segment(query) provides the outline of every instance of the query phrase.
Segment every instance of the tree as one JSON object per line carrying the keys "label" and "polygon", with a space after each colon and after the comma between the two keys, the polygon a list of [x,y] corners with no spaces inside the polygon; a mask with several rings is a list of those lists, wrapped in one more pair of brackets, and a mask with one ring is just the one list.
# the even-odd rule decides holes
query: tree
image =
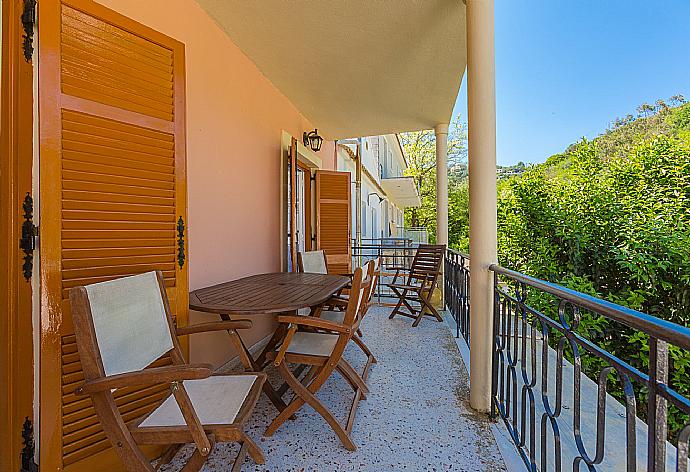
{"label": "tree", "polygon": [[645,102],[646,103],[644,103],[637,107],[638,116],[647,117],[654,113],[655,109],[655,107]]}
{"label": "tree", "polygon": [[[422,203],[420,208],[408,208],[405,212],[405,222],[408,227],[426,227],[431,237],[435,241],[436,219],[436,138],[433,130],[425,130],[416,132],[404,133],[399,136],[408,162],[408,168],[405,175],[413,178],[420,192]],[[465,163],[467,155],[466,136],[466,126],[458,115],[453,121],[450,127],[448,137],[448,167],[452,168]],[[455,181],[459,179],[449,179],[449,182]]]}
{"label": "tree", "polygon": [[672,107],[676,107],[686,103],[686,101],[683,95],[681,94],[676,94],[669,99],[670,104]]}

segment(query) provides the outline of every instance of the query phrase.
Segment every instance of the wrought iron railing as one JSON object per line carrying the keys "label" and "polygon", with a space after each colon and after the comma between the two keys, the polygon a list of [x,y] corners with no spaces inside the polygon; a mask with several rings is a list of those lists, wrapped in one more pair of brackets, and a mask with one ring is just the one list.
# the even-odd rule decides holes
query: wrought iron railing
{"label": "wrought iron railing", "polygon": [[380,281],[377,286],[377,291],[375,295],[378,303],[386,305],[397,302],[397,298],[391,290],[387,287],[386,283],[392,283],[397,272],[396,267],[409,267],[416,252],[418,244],[407,238],[392,237],[390,238],[363,238],[359,246],[353,240],[352,249],[353,267],[359,266],[367,260],[378,256],[381,260],[381,276]]}
{"label": "wrought iron railing", "polygon": [[470,325],[469,321],[470,309],[470,295],[469,258],[467,255],[448,249],[446,253],[444,268],[444,297],[446,309],[454,319],[456,327],[456,337],[462,336],[469,346],[470,332]]}
{"label": "wrought iron railing", "polygon": [[[685,385],[679,385],[673,369],[685,368],[669,360],[669,345],[690,351],[690,329],[667,321],[494,265],[494,307],[493,410],[503,421],[527,468],[532,471],[568,470],[687,471],[690,434],[690,400],[680,392],[688,391],[689,375]],[[643,350],[631,359],[620,358],[603,348],[600,341],[617,337],[623,342],[622,332],[635,332],[647,340],[648,352]],[[581,329],[585,320],[605,320],[618,328],[607,330],[603,339],[586,335],[594,331]],[[446,301],[453,310],[457,290],[456,277],[452,275]],[[447,264],[451,273],[457,273],[457,257],[450,252]],[[669,434],[669,417],[673,412],[673,434]]]}

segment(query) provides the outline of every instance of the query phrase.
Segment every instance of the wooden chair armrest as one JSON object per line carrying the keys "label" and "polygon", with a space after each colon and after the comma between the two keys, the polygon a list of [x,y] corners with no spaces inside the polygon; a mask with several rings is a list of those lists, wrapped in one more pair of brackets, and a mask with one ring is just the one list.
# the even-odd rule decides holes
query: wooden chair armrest
{"label": "wooden chair armrest", "polygon": [[169,383],[177,381],[202,379],[210,377],[213,371],[212,365],[208,364],[195,364],[191,365],[177,365],[158,367],[146,369],[139,371],[114,375],[88,381],[82,386],[75,390],[75,394],[80,395],[85,395],[124,387],[150,385],[160,383]]}
{"label": "wooden chair armrest", "polygon": [[348,334],[351,333],[351,328],[343,324],[315,317],[305,316],[283,315],[278,316],[278,323],[287,323],[295,325],[307,326],[322,329]]}
{"label": "wooden chair armrest", "polygon": [[252,321],[248,319],[238,319],[240,320],[220,321],[203,323],[184,327],[177,327],[176,332],[177,336],[182,336],[205,332],[234,330],[239,329],[251,329],[253,325]]}

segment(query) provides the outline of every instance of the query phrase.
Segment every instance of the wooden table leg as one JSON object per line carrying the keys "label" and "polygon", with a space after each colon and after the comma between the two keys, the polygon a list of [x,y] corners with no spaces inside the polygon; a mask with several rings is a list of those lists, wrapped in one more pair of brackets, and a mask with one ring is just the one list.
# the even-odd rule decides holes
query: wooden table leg
{"label": "wooden table leg", "polygon": [[[236,330],[228,330],[231,342],[238,354],[246,372],[259,372],[263,370],[259,362],[254,360],[251,354]],[[263,385],[262,390],[267,396],[278,410],[281,411],[286,408],[286,405],[277,392],[273,388],[270,382],[266,381]],[[223,321],[230,321],[231,317],[225,314],[219,315]],[[261,354],[264,358],[268,350],[264,349]]]}
{"label": "wooden table leg", "polygon": [[265,347],[257,358],[255,362],[261,367],[261,369],[265,368],[268,363],[266,360],[267,354],[275,349],[278,345],[285,337],[287,333],[287,326],[283,324],[279,324],[276,330],[271,338]]}

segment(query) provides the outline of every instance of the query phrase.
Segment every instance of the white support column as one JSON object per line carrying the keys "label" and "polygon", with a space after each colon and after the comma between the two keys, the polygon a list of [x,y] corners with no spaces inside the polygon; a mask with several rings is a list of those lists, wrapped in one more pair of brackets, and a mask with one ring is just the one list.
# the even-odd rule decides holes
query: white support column
{"label": "white support column", "polygon": [[[436,202],[436,244],[448,244],[448,171],[447,166],[448,136],[449,124],[439,124],[435,127],[436,147],[436,193],[437,197]],[[443,288],[443,283],[439,285]]]}
{"label": "white support column", "polygon": [[493,306],[493,276],[488,267],[497,261],[496,130],[494,42],[494,0],[466,0],[468,107],[468,149],[469,171],[471,316],[470,321],[470,405],[478,411],[489,412],[491,405]]}

